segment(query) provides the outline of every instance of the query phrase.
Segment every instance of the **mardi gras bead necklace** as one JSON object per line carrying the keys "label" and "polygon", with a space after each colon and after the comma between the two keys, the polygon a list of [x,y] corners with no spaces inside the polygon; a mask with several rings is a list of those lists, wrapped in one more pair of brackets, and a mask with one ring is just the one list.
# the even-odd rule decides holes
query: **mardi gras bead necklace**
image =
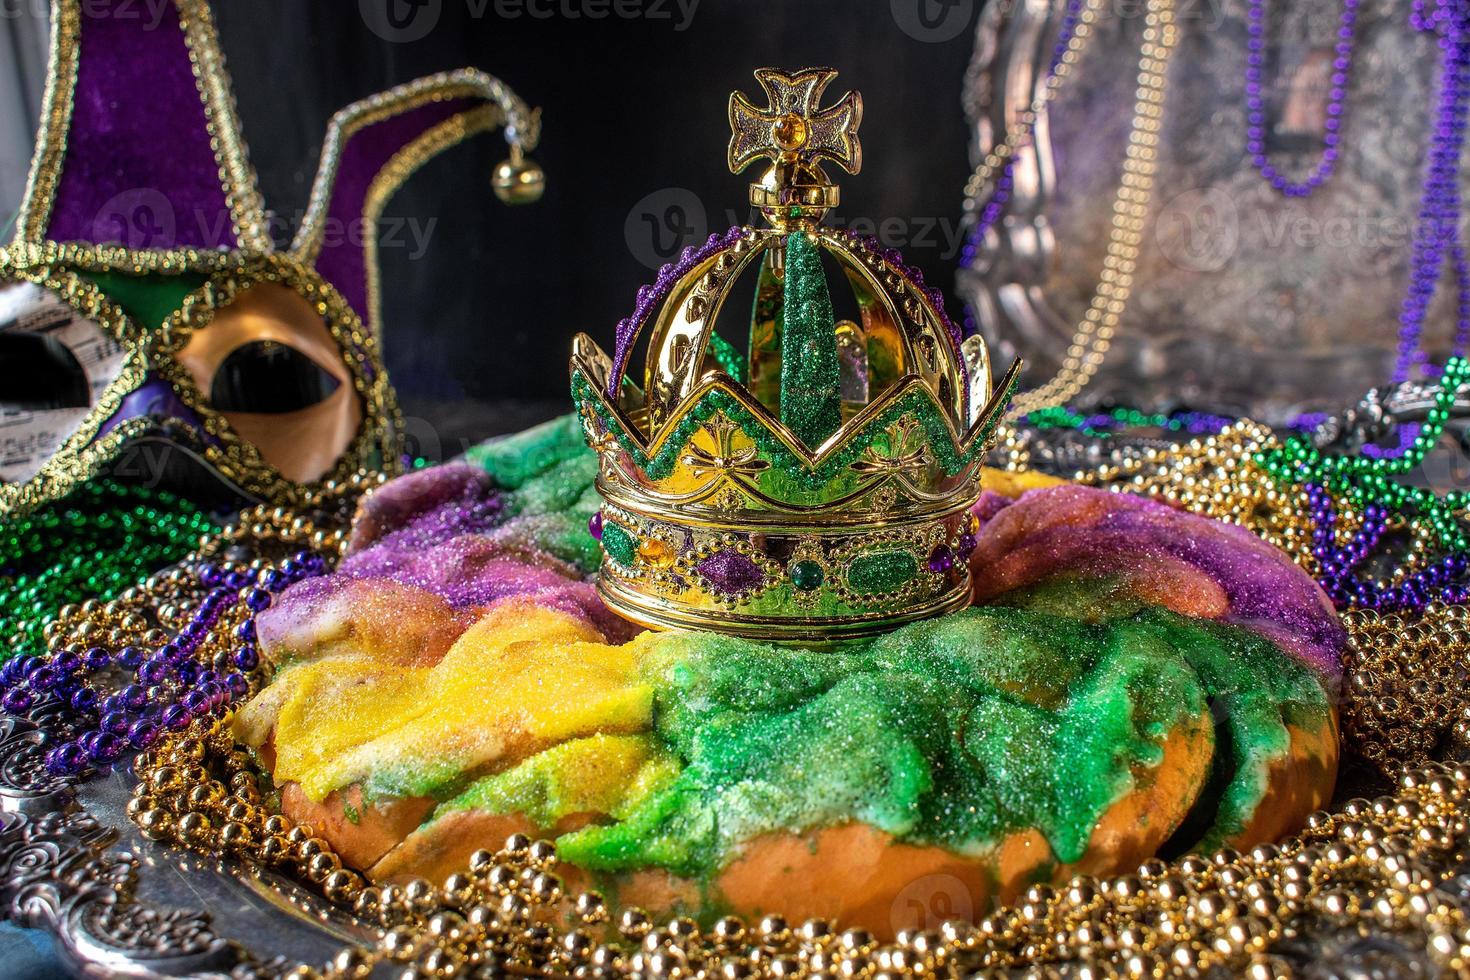
{"label": "mardi gras bead necklace", "polygon": [[992,146],[966,182],[962,210],[967,215],[977,215],[988,196],[987,191],[996,175],[1014,155],[1017,149],[1027,144],[1041,115],[1071,77],[1092,34],[1094,25],[1102,8],[1101,0],[1087,0],[1075,9],[1070,0],[1061,34],[1040,92],[1026,108],[1021,110],[1003,138]]}
{"label": "mardi gras bead necklace", "polygon": [[[1078,325],[1056,377],[1036,388],[1021,394],[1013,401],[1010,417],[1017,418],[1036,409],[1065,402],[1080,392],[1100,368],[1130,296],[1152,190],[1168,65],[1177,39],[1173,0],[1150,0],[1146,8],[1146,26],[1140,49],[1135,105],[1122,177],[1114,205],[1109,241],[1097,291]],[[1090,2],[1079,11],[1073,29],[1034,103],[1020,113],[1007,137],[990,150],[965,185],[965,213],[979,214],[987,186],[1033,131],[1037,119],[1074,70],[1098,14],[1098,4]]]}
{"label": "mardi gras bead necklace", "polygon": [[[1069,474],[1077,480],[1150,496],[1197,513],[1240,524],[1283,549],[1318,578],[1342,612],[1349,639],[1342,718],[1345,747],[1374,768],[1386,773],[1398,766],[1422,763],[1450,744],[1470,748],[1470,711],[1459,679],[1470,656],[1470,555],[1462,546],[1466,499],[1463,490],[1437,495],[1404,482],[1439,439],[1451,405],[1470,376],[1464,361],[1451,360],[1435,391],[1433,408],[1405,454],[1393,460],[1321,452],[1304,433],[1283,439],[1256,423],[1241,419],[1212,436],[1166,447],[1152,438],[1142,447],[1117,428],[1093,437],[1109,447],[1105,461]],[[1026,465],[1047,430],[1034,428],[1008,437],[1005,451],[1014,464]]]}
{"label": "mardi gras bead necklace", "polygon": [[[1398,358],[1393,381],[1404,382],[1415,368],[1427,364],[1427,353],[1420,349],[1420,337],[1429,305],[1437,290],[1443,265],[1448,261],[1458,293],[1456,334],[1451,349],[1452,356],[1462,356],[1470,339],[1470,270],[1459,229],[1459,156],[1463,146],[1467,89],[1466,18],[1461,5],[1440,2],[1431,15],[1422,0],[1411,10],[1411,26],[1440,35],[1443,53],[1440,96],[1433,124],[1410,267],[1410,285],[1401,309]],[[1339,20],[1320,161],[1304,182],[1292,182],[1271,165],[1266,151],[1265,104],[1261,81],[1264,62],[1264,0],[1251,0],[1248,15],[1248,43],[1245,93],[1248,124],[1246,148],[1253,165],[1272,187],[1289,197],[1307,197],[1332,176],[1339,157],[1340,131],[1354,60],[1354,31],[1359,0],[1346,0]],[[1402,447],[1384,455],[1398,455]]]}
{"label": "mardi gras bead necklace", "polygon": [[[1437,2],[1432,12],[1420,1],[1411,16],[1414,26],[1439,33],[1444,54],[1440,97],[1434,125],[1411,260],[1411,282],[1402,307],[1395,382],[1403,381],[1429,358],[1419,347],[1423,327],[1445,260],[1450,262],[1459,297],[1452,356],[1460,356],[1470,344],[1470,267],[1459,234],[1458,162],[1464,141],[1466,104],[1470,99],[1469,15],[1459,3]],[[1252,0],[1249,16],[1246,97],[1248,117],[1247,150],[1253,166],[1282,194],[1306,197],[1331,176],[1340,157],[1340,127],[1352,68],[1358,0],[1345,0],[1337,35],[1322,159],[1307,180],[1293,184],[1271,165],[1265,149],[1265,101],[1261,88],[1264,40],[1264,0]],[[1131,291],[1138,247],[1128,248],[1114,207],[1114,232],[1103,277],[1088,313],[1079,324],[1057,377],[1015,400],[1015,416],[1069,400],[1084,389],[1102,363]],[[1029,138],[1038,117],[1072,71],[1082,41],[1090,35],[1097,12],[1090,4],[1079,11],[1075,32],[1034,104],[1021,114],[1012,130],[985,158],[966,184],[965,213],[977,217],[960,264],[971,266],[985,231],[998,220],[1008,199],[1013,153]],[[1152,184],[1152,147],[1147,169]],[[1140,199],[1145,212],[1149,196]],[[1123,288],[1110,288],[1110,278]]]}
{"label": "mardi gras bead necklace", "polygon": [[1470,654],[1470,606],[1429,603],[1422,616],[1352,609],[1342,614],[1350,640],[1344,664],[1345,695],[1341,710],[1343,740],[1355,755],[1382,773],[1448,751],[1462,757],[1470,743],[1470,705],[1464,696],[1463,665]]}
{"label": "mardi gras bead necklace", "polygon": [[1329,97],[1326,108],[1321,159],[1304,182],[1292,182],[1272,165],[1267,154],[1266,105],[1262,83],[1264,60],[1265,0],[1250,0],[1247,21],[1248,38],[1245,94],[1248,123],[1246,149],[1254,167],[1273,188],[1289,197],[1307,197],[1332,176],[1338,159],[1341,122],[1347,88],[1350,83],[1354,56],[1354,32],[1359,0],[1345,0],[1337,32]]}
{"label": "mardi gras bead necklace", "polygon": [[155,574],[109,601],[90,600],[62,611],[44,630],[49,655],[16,657],[0,669],[0,706],[17,715],[31,714],[46,729],[55,729],[45,764],[56,775],[78,777],[92,768],[105,769],[128,752],[152,745],[163,732],[181,730],[200,718],[220,716],[262,681],[253,619],[288,585],[325,572],[346,541],[345,525],[357,495],[383,477],[358,474],[340,484],[333,482],[310,501],[311,518],[265,504],[244,512],[233,523],[201,539],[196,552],[166,572]]}
{"label": "mardi gras bead necklace", "polygon": [[1314,920],[1322,930],[1353,929],[1366,920],[1416,940],[1439,969],[1459,973],[1470,963],[1470,923],[1458,904],[1436,897],[1435,886],[1455,870],[1470,802],[1470,767],[1434,764],[1399,777],[1396,796],[1350,800],[1338,814],[1315,813],[1298,836],[1242,854],[1228,848],[1173,863],[1149,860],[1131,874],[1108,878],[1079,875],[1061,889],[1034,885],[1019,902],[973,924],[952,919],[935,931],[904,931],[891,943],[817,919],[796,925],[770,915],[753,924],[728,916],[706,930],[684,917],[660,925],[639,909],[625,909],[610,925],[607,903],[598,892],[570,893],[559,876],[555,845],[515,834],[498,852],[476,851],[466,869],[436,886],[420,878],[404,885],[368,886],[311,827],[269,812],[250,760],[219,719],[202,719],[183,732],[166,734],[136,759],[137,784],[127,810],[148,837],[290,873],[385,932],[371,948],[347,947],[322,967],[304,964],[287,974],[296,980],[344,980],[368,975],[377,966],[394,965],[416,976],[453,976],[476,971],[583,977],[818,977],[1001,976],[1017,969],[1078,965],[1095,974],[1143,976],[1213,970],[1266,979],[1289,975],[1291,966],[1271,948]]}
{"label": "mardi gras bead necklace", "polygon": [[0,649],[0,661],[44,649],[43,628],[57,610],[93,597],[109,598],[154,570],[185,557],[202,533],[216,526],[208,516],[184,500],[166,491],[105,481],[91,483],[65,499],[25,517],[0,525],[0,637],[7,641]]}
{"label": "mardi gras bead necklace", "polygon": [[1141,47],[1133,120],[1121,180],[1113,209],[1110,236],[1098,287],[1068,347],[1057,375],[1043,384],[1014,398],[1008,417],[1016,419],[1036,409],[1065,402],[1082,390],[1096,373],[1106,357],[1113,335],[1130,298],[1151,200],[1168,67],[1177,39],[1172,0],[1153,0],[1148,5],[1147,23]]}
{"label": "mardi gras bead necklace", "polygon": [[[1103,272],[1088,310],[1076,328],[1058,373],[1051,381],[1014,399],[1010,418],[1018,418],[1038,408],[1064,403],[1082,390],[1104,360],[1117,323],[1126,307],[1139,252],[1142,226],[1151,196],[1158,128],[1168,64],[1175,41],[1172,3],[1148,6],[1149,25],[1140,50],[1137,96],[1124,171],[1114,205],[1111,235]],[[986,234],[1003,213],[1013,188],[1014,151],[1030,142],[1038,118],[1072,72],[1090,35],[1098,12],[1094,3],[1083,7],[1075,0],[1069,0],[1041,93],[1019,117],[1004,139],[990,150],[966,183],[963,214],[976,219],[960,258],[960,268],[971,268]],[[967,332],[976,331],[973,309],[965,309]]]}
{"label": "mardi gras bead necklace", "polygon": [[1470,337],[1470,273],[1459,231],[1460,194],[1459,187],[1460,162],[1465,140],[1466,114],[1470,104],[1470,13],[1459,0],[1443,0],[1428,14],[1425,5],[1417,4],[1412,15],[1414,25],[1437,34],[1442,55],[1440,92],[1410,258],[1410,283],[1401,308],[1398,354],[1392,381],[1402,383],[1429,359],[1420,344],[1423,326],[1447,257],[1451,261],[1460,295],[1454,355],[1462,354]]}
{"label": "mardi gras bead necklace", "polygon": [[1188,410],[1168,412],[1145,412],[1127,407],[1114,407],[1089,413],[1076,412],[1063,406],[1055,406],[1030,413],[1025,419],[1025,424],[1040,430],[1053,429],[1070,429],[1095,438],[1107,438],[1115,433],[1142,428],[1157,429],[1172,433],[1186,433],[1194,435],[1216,434],[1235,420],[1224,416]]}
{"label": "mardi gras bead necklace", "polygon": [[1432,548],[1423,548],[1421,526],[1410,526],[1416,540],[1388,583],[1376,584],[1355,575],[1374,554],[1383,537],[1389,514],[1381,504],[1370,503],[1362,511],[1358,529],[1342,542],[1332,533],[1338,517],[1337,508],[1326,490],[1317,484],[1306,487],[1315,527],[1313,554],[1317,561],[1319,582],[1339,606],[1379,611],[1422,610],[1432,601],[1463,603],[1470,599],[1470,585],[1463,581],[1470,564],[1470,556],[1463,550],[1451,551],[1431,560]]}
{"label": "mardi gras bead necklace", "polygon": [[[988,229],[999,220],[1009,199],[1013,184],[1015,159],[1007,160],[989,193],[962,250],[960,261],[960,268],[968,268],[973,264],[979,245]],[[1083,10],[1083,0],[1068,0],[1048,68],[1048,78],[1055,76],[1072,44],[1073,38],[1080,24]],[[1016,149],[1032,140],[1035,122],[1034,117],[1030,126],[1024,127],[1024,132],[1017,137]],[[967,215],[973,214],[984,188],[977,188],[974,200],[967,196],[964,208]]]}
{"label": "mardi gras bead necklace", "polygon": [[1273,477],[1282,481],[1290,479],[1305,483],[1321,483],[1356,506],[1379,503],[1397,512],[1415,512],[1428,522],[1441,545],[1452,551],[1464,551],[1470,543],[1457,516],[1470,505],[1470,491],[1454,490],[1441,494],[1394,479],[1419,466],[1439,441],[1458,392],[1470,381],[1470,363],[1456,357],[1447,363],[1427,419],[1405,453],[1393,458],[1375,458],[1364,455],[1349,456],[1324,454],[1306,437],[1291,437],[1261,454],[1257,462]]}
{"label": "mardi gras bead necklace", "polygon": [[[1281,438],[1260,424],[1243,419],[1206,438],[1169,451],[1120,445],[1110,450],[1107,460],[1096,468],[1071,474],[1075,479],[1168,496],[1171,503],[1193,504],[1196,490],[1218,498],[1208,502],[1212,516],[1241,523],[1252,507],[1267,510],[1265,493],[1280,489],[1305,504],[1305,485],[1318,484],[1331,492],[1336,502],[1357,512],[1374,503],[1398,520],[1414,523],[1434,547],[1453,552],[1465,551],[1470,542],[1460,517],[1470,506],[1470,491],[1456,490],[1438,493],[1400,479],[1420,465],[1441,438],[1458,394],[1470,384],[1470,363],[1458,358],[1450,360],[1434,391],[1433,404],[1405,452],[1389,459],[1363,453],[1346,455],[1323,452],[1306,433]],[[1024,439],[1014,434],[1006,443],[1007,466],[1026,465]],[[1270,538],[1269,528],[1257,528]]]}
{"label": "mardi gras bead necklace", "polygon": [[[14,660],[15,669],[0,678],[8,687],[2,702],[8,711],[25,711],[36,695],[50,692],[79,712],[96,711],[96,727],[54,747],[47,755],[47,768],[59,775],[77,775],[89,766],[105,766],[119,759],[125,751],[148,747],[163,730],[180,730],[197,718],[219,713],[251,690],[248,674],[259,662],[252,615],[269,607],[273,595],[290,584],[323,572],[327,564],[318,553],[299,551],[276,568],[227,570],[211,562],[194,567],[197,583],[209,589],[198,600],[193,613],[174,638],[149,651],[131,644],[115,651],[97,645],[80,654],[66,647],[47,661]],[[135,679],[109,694],[116,684],[103,685],[102,679],[115,680],[118,673]]]}

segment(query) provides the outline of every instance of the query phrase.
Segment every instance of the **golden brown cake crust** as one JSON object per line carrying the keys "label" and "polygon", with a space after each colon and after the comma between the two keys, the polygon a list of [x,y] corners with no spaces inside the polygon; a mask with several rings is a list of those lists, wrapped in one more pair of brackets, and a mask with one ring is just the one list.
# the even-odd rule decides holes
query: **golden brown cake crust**
{"label": "golden brown cake crust", "polygon": [[[1163,741],[1163,760],[1155,767],[1134,767],[1135,787],[1106,810],[1093,831],[1085,855],[1074,864],[1058,864],[1044,837],[1035,828],[1013,832],[985,854],[966,856],[935,846],[915,846],[860,822],[797,833],[771,833],[750,841],[707,889],[661,870],[645,870],[617,876],[611,882],[620,902],[660,913],[699,911],[708,895],[717,895],[720,909],[752,917],[776,911],[794,922],[817,916],[888,937],[901,928],[930,928],[947,917],[982,915],[992,904],[1012,902],[1030,883],[1062,883],[1078,872],[1099,875],[1125,873],[1157,853],[1197,803],[1209,776],[1215,745],[1210,717],[1206,713],[1180,726]],[[314,804],[292,784],[282,793],[283,810],[296,821],[310,823],[348,863],[382,883],[400,883],[420,877],[436,881],[467,868],[473,851],[498,847],[511,833],[552,838],[594,822],[593,814],[572,815],[549,827],[538,827],[521,814],[502,815],[476,810],[453,811],[420,826],[434,804],[425,797],[364,806],[358,786]],[[1269,786],[1248,827],[1228,841],[1238,849],[1290,833],[1330,795],[1337,764],[1336,719],[1328,730],[1311,732],[1290,725],[1291,752],[1270,766]],[[607,885],[609,880],[563,865],[567,888]]]}

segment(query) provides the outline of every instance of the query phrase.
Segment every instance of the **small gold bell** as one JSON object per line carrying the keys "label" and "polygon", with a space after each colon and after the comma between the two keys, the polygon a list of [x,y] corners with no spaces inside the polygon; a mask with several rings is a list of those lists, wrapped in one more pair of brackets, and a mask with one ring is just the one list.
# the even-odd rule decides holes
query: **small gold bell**
{"label": "small gold bell", "polygon": [[545,173],[539,165],[525,158],[519,146],[512,145],[510,158],[497,165],[493,174],[493,186],[496,196],[507,205],[517,205],[534,203],[542,197],[545,189]]}

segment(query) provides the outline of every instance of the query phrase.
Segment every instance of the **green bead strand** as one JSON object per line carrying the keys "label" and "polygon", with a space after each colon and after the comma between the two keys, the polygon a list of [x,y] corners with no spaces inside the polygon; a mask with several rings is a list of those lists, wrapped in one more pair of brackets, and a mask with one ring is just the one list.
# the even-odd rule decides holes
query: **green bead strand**
{"label": "green bead strand", "polygon": [[155,571],[188,555],[202,535],[218,527],[205,513],[170,492],[97,480],[37,512],[0,525],[0,641],[0,663],[18,654],[43,652],[45,626],[62,607],[91,599],[110,599]]}
{"label": "green bead strand", "polygon": [[1429,525],[1439,545],[1451,551],[1464,551],[1470,543],[1459,515],[1470,505],[1470,493],[1458,489],[1439,494],[1429,489],[1407,485],[1396,480],[1421,465],[1439,441],[1459,390],[1470,380],[1470,362],[1457,358],[1449,360],[1441,377],[1434,404],[1413,443],[1402,456],[1395,458],[1376,458],[1365,455],[1332,455],[1321,452],[1306,436],[1294,436],[1256,455],[1255,462],[1279,483],[1293,485],[1320,483],[1335,497],[1348,500],[1358,509],[1374,502],[1407,519],[1417,519]]}

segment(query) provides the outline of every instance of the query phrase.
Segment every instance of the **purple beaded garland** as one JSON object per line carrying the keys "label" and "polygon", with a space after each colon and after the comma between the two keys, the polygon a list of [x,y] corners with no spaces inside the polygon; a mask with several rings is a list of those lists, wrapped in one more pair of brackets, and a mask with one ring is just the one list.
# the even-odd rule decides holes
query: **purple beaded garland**
{"label": "purple beaded garland", "polygon": [[[253,616],[271,605],[275,595],[297,581],[325,573],[327,566],[322,556],[301,551],[277,568],[256,573],[224,570],[207,562],[196,569],[197,582],[209,589],[191,618],[174,639],[149,652],[129,645],[114,652],[94,646],[83,653],[62,649],[47,660],[28,656],[13,660],[0,669],[0,707],[19,715],[36,706],[40,697],[56,697],[85,719],[96,711],[93,727],[50,749],[46,757],[47,768],[56,775],[77,776],[92,766],[108,766],[129,751],[153,745],[162,729],[181,730],[198,718],[220,712],[250,691],[245,673],[258,665]],[[242,603],[250,615],[235,632],[239,643],[230,656],[235,670],[223,677],[196,658],[196,653],[229,607]],[[105,697],[86,682],[85,675],[103,673],[115,668],[133,674],[138,680]]]}
{"label": "purple beaded garland", "polygon": [[1470,584],[1465,581],[1466,572],[1470,570],[1470,556],[1463,552],[1453,552],[1407,577],[1398,585],[1381,588],[1376,584],[1357,577],[1355,573],[1370,557],[1381,541],[1387,522],[1388,511],[1379,504],[1370,503],[1364,509],[1360,528],[1345,544],[1336,545],[1334,533],[1337,517],[1330,494],[1320,485],[1309,484],[1306,489],[1313,525],[1313,553],[1319,564],[1318,580],[1339,609],[1350,606],[1384,612],[1404,612],[1421,613],[1430,602],[1462,603],[1470,599]]}
{"label": "purple beaded garland", "polygon": [[1459,187],[1460,162],[1465,140],[1466,114],[1470,83],[1470,8],[1461,0],[1439,0],[1431,14],[1424,2],[1415,2],[1410,18],[1415,28],[1436,33],[1442,56],[1440,91],[1410,259],[1410,283],[1401,307],[1398,355],[1392,380],[1400,384],[1428,363],[1427,353],[1421,349],[1420,339],[1431,301],[1437,290],[1442,268],[1448,256],[1460,294],[1453,356],[1461,355],[1470,336],[1470,274],[1459,229],[1460,196]]}
{"label": "purple beaded garland", "polygon": [[[1014,186],[1014,157],[1006,162],[998,176],[988,199],[968,237],[961,253],[959,264],[961,268],[970,268],[976,259],[979,247],[987,231],[1002,217]],[[1060,64],[1073,37],[1083,9],[1083,0],[1068,0],[1049,64],[1048,74],[1054,74]],[[1022,141],[1030,139],[1029,130]],[[967,333],[975,332],[967,328]]]}
{"label": "purple beaded garland", "polygon": [[1307,197],[1333,175],[1339,155],[1340,128],[1354,57],[1354,31],[1359,0],[1345,0],[1335,43],[1333,68],[1324,128],[1322,156],[1318,164],[1304,181],[1294,182],[1278,171],[1270,162],[1266,150],[1266,103],[1262,84],[1265,42],[1264,0],[1250,0],[1247,21],[1247,66],[1246,71],[1247,151],[1255,168],[1276,190],[1290,197]]}

